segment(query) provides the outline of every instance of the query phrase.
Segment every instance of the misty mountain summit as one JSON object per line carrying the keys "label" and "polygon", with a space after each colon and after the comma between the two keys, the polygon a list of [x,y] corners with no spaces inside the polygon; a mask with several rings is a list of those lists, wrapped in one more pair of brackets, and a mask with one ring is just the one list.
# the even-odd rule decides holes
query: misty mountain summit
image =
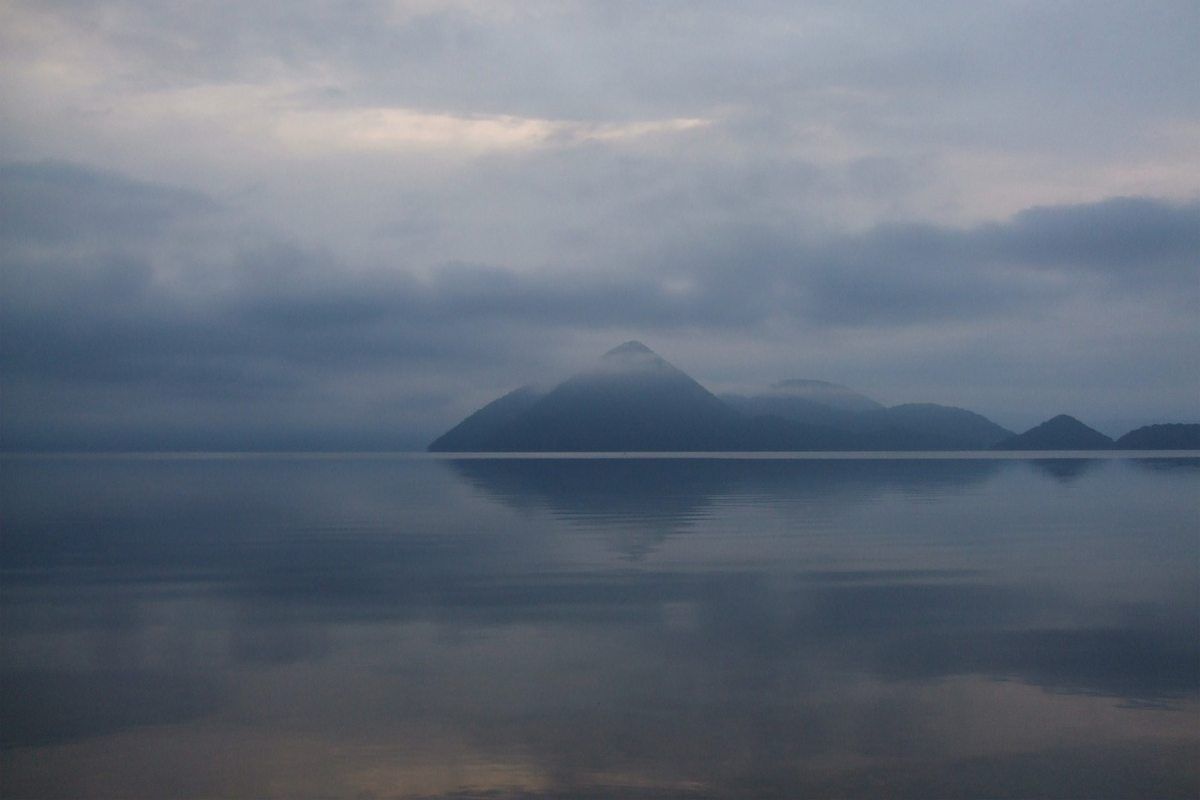
{"label": "misty mountain summit", "polygon": [[602,360],[607,361],[623,361],[636,363],[640,360],[647,364],[671,366],[656,353],[641,342],[636,340],[631,340],[615,347],[603,355]]}
{"label": "misty mountain summit", "polygon": [[509,394],[476,412],[430,445],[432,451],[670,451],[723,450],[739,448],[743,441],[744,418],[686,374],[639,342],[629,341],[607,352],[590,368],[571,377],[542,396]]}

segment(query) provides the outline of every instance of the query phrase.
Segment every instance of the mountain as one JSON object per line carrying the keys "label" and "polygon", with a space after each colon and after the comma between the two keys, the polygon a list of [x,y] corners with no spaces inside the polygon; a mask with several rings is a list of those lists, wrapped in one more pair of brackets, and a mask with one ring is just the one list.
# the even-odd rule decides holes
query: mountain
{"label": "mountain", "polygon": [[865,413],[859,417],[859,429],[872,438],[879,447],[871,449],[972,450],[987,449],[1012,436],[1013,432],[974,412],[960,408],[929,403],[909,403]]}
{"label": "mountain", "polygon": [[476,450],[479,445],[498,437],[545,394],[531,386],[524,386],[501,397],[473,413],[453,428],[438,438],[427,448],[431,451],[442,451],[459,452]]}
{"label": "mountain", "polygon": [[792,379],[773,384],[767,391],[754,395],[724,394],[721,399],[743,413],[753,417],[772,416],[807,425],[853,428],[856,413],[884,409],[882,404],[845,386],[818,380]]}
{"label": "mountain", "polygon": [[1018,436],[980,415],[964,409],[928,403],[888,406],[846,387],[822,381],[795,379],[775,384],[759,395],[718,397],[638,341],[630,341],[604,354],[594,365],[545,392],[526,385],[482,407],[430,444],[428,450],[442,452],[825,451],[1028,449],[1085,449],[1113,447],[1111,440],[1070,417],[1061,416]]}
{"label": "mountain", "polygon": [[[739,449],[750,432],[746,418],[640,342],[628,342],[606,353],[594,367],[571,377],[541,397],[508,395],[476,413],[429,446],[438,451],[682,451]],[[478,424],[471,421],[482,416]]]}
{"label": "mountain", "polygon": [[1149,450],[1200,450],[1200,424],[1193,423],[1189,424],[1174,423],[1150,425],[1130,431],[1116,440],[1115,447],[1122,449]]}
{"label": "mountain", "polygon": [[[965,450],[986,449],[1011,436],[1013,432],[976,413],[964,409],[928,403],[898,405],[888,408],[874,400],[844,387],[819,381],[789,381],[774,386],[771,391],[754,396],[722,395],[723,400],[747,415],[762,417],[771,416],[801,424],[834,428],[854,436],[856,450]],[[817,389],[794,394],[776,391],[777,387],[801,384]]]}
{"label": "mountain", "polygon": [[639,342],[630,341],[606,353],[593,368],[569,378],[533,404],[510,427],[493,441],[495,449],[505,451],[541,451],[720,450],[738,447],[742,424],[742,417],[690,377]]}
{"label": "mountain", "polygon": [[831,426],[799,423],[776,416],[746,414],[729,405],[640,342],[628,342],[606,353],[592,368],[575,375],[543,395],[528,387],[510,393],[474,413],[428,446],[431,452],[603,452],[841,450],[861,449],[863,442],[856,434]]}
{"label": "mountain", "polygon": [[832,406],[804,397],[766,393],[758,395],[747,396],[735,394],[722,394],[720,399],[743,414],[752,417],[774,417],[800,424],[831,427],[846,429],[856,427],[857,413]]}
{"label": "mountain", "polygon": [[1065,414],[1056,416],[1023,433],[1004,440],[994,446],[995,450],[1072,450],[1109,449],[1114,446],[1113,440],[1076,419]]}

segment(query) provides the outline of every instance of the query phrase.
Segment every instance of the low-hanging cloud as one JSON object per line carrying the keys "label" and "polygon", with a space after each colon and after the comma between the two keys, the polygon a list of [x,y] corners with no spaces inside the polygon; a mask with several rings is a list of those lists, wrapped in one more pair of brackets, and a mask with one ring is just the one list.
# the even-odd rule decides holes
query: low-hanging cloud
{"label": "low-hanging cloud", "polygon": [[197,216],[216,208],[213,202],[197,192],[132,180],[115,174],[99,172],[60,162],[0,164],[0,241],[8,248],[39,244],[59,245],[95,238],[101,246],[112,247],[131,240],[137,242],[155,234],[172,221]]}
{"label": "low-hanging cloud", "polygon": [[[6,165],[0,172],[5,203],[1,363],[7,389],[5,436],[7,446],[85,446],[129,434],[145,411],[147,431],[139,441],[170,445],[186,432],[188,441],[265,424],[275,446],[380,442],[411,447],[485,397],[561,361],[567,350],[604,335],[719,342],[732,337],[759,341],[764,363],[779,359],[782,329],[797,337],[848,336],[874,330],[888,337],[947,323],[990,330],[1033,325],[1079,307],[1093,307],[1096,324],[1144,337],[1137,325],[1104,314],[1110,304],[1135,305],[1186,337],[1195,303],[1200,205],[1134,198],[1024,212],[1009,220],[962,229],[913,224],[877,227],[858,234],[785,236],[770,230],[714,228],[697,241],[662,248],[621,270],[572,269],[570,262],[533,270],[451,262],[428,274],[395,265],[352,264],[261,231],[252,236],[219,203],[201,195],[60,163]],[[701,379],[721,364],[686,364]],[[857,358],[872,359],[865,343]],[[1179,398],[1190,389],[1175,383]]]}

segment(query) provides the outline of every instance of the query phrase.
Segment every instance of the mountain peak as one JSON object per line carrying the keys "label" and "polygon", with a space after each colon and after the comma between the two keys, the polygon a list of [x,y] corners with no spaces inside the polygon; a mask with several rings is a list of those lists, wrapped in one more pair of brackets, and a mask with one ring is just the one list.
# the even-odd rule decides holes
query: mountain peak
{"label": "mountain peak", "polygon": [[652,374],[664,375],[677,373],[682,374],[679,370],[645,345],[638,341],[627,341],[604,354],[593,368],[580,375],[594,377],[607,375],[611,376],[615,375]]}
{"label": "mountain peak", "polygon": [[653,356],[658,357],[656,353],[639,341],[634,340],[630,340],[616,347],[604,354],[604,358],[614,357],[637,356]]}
{"label": "mountain peak", "polygon": [[1089,431],[1093,430],[1075,417],[1065,414],[1059,414],[1035,427],[1039,429],[1067,431]]}
{"label": "mountain peak", "polygon": [[[479,412],[480,420],[469,419],[430,446],[434,449],[461,451],[637,451],[726,450],[745,449],[745,419],[682,371],[667,362],[640,342],[629,341],[606,353],[594,367],[571,376],[547,393],[526,403],[524,394],[506,402],[497,401]],[[457,431],[466,426],[464,436]]]}

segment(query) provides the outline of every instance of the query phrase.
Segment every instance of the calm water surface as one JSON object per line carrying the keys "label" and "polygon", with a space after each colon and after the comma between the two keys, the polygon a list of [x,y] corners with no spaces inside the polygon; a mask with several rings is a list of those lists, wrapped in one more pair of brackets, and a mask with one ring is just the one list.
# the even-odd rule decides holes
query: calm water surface
{"label": "calm water surface", "polygon": [[1200,788],[1200,460],[649,459],[434,460],[423,458],[13,458],[0,462],[3,503],[0,682],[0,792],[11,797],[936,797],[1197,797]]}

